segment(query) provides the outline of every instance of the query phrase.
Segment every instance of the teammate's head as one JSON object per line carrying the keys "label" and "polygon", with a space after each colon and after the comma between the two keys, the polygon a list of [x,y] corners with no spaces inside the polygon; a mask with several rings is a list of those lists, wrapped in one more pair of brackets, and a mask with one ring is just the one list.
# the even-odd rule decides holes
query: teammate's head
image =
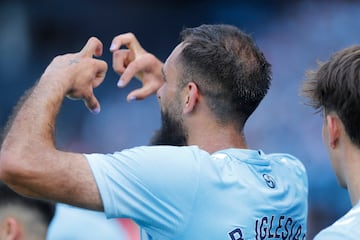
{"label": "teammate's head", "polygon": [[[226,25],[202,25],[198,27],[185,29],[180,34],[182,42],[178,45],[169,57],[167,61],[173,61],[172,66],[176,66],[176,76],[169,76],[169,82],[176,78],[176,85],[172,86],[171,92],[172,98],[168,97],[165,101],[167,107],[163,107],[163,123],[167,123],[169,127],[164,127],[159,132],[155,140],[164,139],[164,136],[171,136],[171,140],[168,144],[182,145],[186,145],[187,135],[186,129],[182,126],[182,104],[175,100],[179,98],[180,91],[190,82],[195,84],[204,98],[213,116],[219,124],[234,124],[241,133],[245,123],[248,118],[253,112],[266,94],[269,88],[271,79],[271,66],[266,60],[264,56],[250,36],[244,33],[234,26]],[[163,75],[171,75],[171,69]],[[172,134],[165,134],[167,132]]]}
{"label": "teammate's head", "polygon": [[303,95],[309,98],[310,100],[309,104],[319,111],[323,112],[324,116],[334,112],[340,119],[352,143],[360,147],[360,46],[354,46],[342,50],[332,55],[328,61],[321,63],[317,71],[308,71],[308,77],[303,86]]}
{"label": "teammate's head", "polygon": [[27,198],[19,195],[13,191],[4,184],[0,182],[0,239],[12,240],[15,239],[19,240],[23,239],[30,240],[38,240],[45,239],[48,226],[54,215],[54,205],[48,202]]}

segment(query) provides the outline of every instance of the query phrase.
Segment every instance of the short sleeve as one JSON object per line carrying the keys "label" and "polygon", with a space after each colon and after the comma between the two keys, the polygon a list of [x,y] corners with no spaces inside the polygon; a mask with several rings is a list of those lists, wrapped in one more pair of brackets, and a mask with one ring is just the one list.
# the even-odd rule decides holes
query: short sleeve
{"label": "short sleeve", "polygon": [[191,204],[195,196],[199,181],[200,170],[198,154],[198,148],[192,147],[151,146],[153,147],[139,147],[126,150],[112,154],[87,154],[85,155],[88,160],[101,195],[107,217],[124,217],[131,218],[142,226],[153,226],[164,231],[171,232],[174,228],[178,228],[184,225],[187,217],[185,214],[191,212]]}

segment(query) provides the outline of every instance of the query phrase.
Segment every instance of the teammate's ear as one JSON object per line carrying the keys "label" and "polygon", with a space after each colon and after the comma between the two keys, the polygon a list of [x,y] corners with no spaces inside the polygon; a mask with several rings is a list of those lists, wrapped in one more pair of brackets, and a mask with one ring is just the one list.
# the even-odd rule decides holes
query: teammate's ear
{"label": "teammate's ear", "polygon": [[331,115],[327,115],[326,118],[327,123],[326,125],[326,129],[328,132],[328,141],[329,146],[333,149],[336,148],[340,135],[340,119],[336,116]]}
{"label": "teammate's ear", "polygon": [[20,239],[21,235],[21,227],[17,221],[13,218],[11,217],[7,217],[0,226],[0,239],[9,240],[15,240]]}
{"label": "teammate's ear", "polygon": [[197,85],[193,82],[189,82],[186,86],[184,90],[184,105],[183,112],[184,114],[189,113],[194,110],[195,107],[198,101],[199,95],[199,90]]}

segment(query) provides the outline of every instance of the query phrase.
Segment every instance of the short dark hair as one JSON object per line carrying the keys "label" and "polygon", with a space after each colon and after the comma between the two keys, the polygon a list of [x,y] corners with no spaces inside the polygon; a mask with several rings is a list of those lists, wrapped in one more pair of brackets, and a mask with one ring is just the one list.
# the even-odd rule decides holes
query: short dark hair
{"label": "short dark hair", "polygon": [[26,197],[20,195],[15,192],[7,186],[4,183],[0,182],[0,209],[4,207],[11,206],[16,206],[16,205],[25,207],[31,209],[32,209],[39,213],[39,214],[42,218],[42,220],[45,224],[49,225],[54,216],[55,210],[55,204],[47,201],[39,200]]}
{"label": "short dark hair", "polygon": [[358,45],[343,49],[331,55],[328,61],[324,62],[319,62],[319,67],[317,71],[312,70],[307,72],[307,78],[302,87],[302,95],[308,98],[309,100],[308,104],[317,110],[322,111],[326,114],[334,112],[339,116],[345,128],[346,133],[354,144],[360,147],[360,46]]}
{"label": "short dark hair", "polygon": [[271,78],[271,66],[267,61],[251,37],[232,25],[220,25],[202,25],[198,27],[184,29],[180,35],[183,42],[184,46],[179,58],[183,69],[182,84],[189,82],[194,82],[198,86],[201,93],[205,96],[208,106],[214,114],[218,122],[223,123],[233,122],[238,124],[241,132],[247,119],[257,107],[266,94],[270,86]]}

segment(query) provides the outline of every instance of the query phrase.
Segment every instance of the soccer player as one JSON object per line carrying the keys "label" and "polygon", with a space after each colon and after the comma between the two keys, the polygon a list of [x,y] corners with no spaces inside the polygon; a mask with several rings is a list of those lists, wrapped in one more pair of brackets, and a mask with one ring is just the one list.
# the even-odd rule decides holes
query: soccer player
{"label": "soccer player", "polygon": [[316,240],[359,239],[360,233],[360,202],[360,130],[359,126],[360,122],[360,45],[341,50],[333,54],[327,62],[321,63],[318,71],[309,71],[308,78],[304,83],[303,88],[303,95],[309,98],[309,104],[323,114],[323,125],[322,129],[323,139],[329,154],[331,163],[337,177],[339,184],[343,187],[348,189],[353,208],[344,216],[329,227],[321,231],[315,238]]}
{"label": "soccer player", "polygon": [[[251,37],[234,26],[226,25],[202,25],[194,28],[185,29],[181,34],[182,39],[164,63],[143,49],[132,33],[121,34],[113,39],[110,49],[113,53],[113,69],[122,76],[117,85],[122,88],[135,76],[143,83],[142,87],[129,93],[127,100],[139,100],[157,92],[162,115],[162,126],[152,140],[152,146],[144,146],[126,149],[110,154],[84,154],[60,151],[55,147],[54,138],[55,120],[62,102],[66,96],[84,100],[87,107],[97,114],[100,110],[100,105],[92,90],[102,83],[108,64],[92,56],[101,56],[102,44],[97,38],[91,38],[80,52],[56,57],[48,67],[38,82],[23,100],[11,122],[1,150],[0,161],[0,178],[19,192],[35,197],[42,197],[82,207],[104,211],[109,218],[131,218],[141,227],[142,239],[263,239],[267,238],[304,239],[306,235],[307,201],[308,189],[306,172],[301,162],[292,155],[281,153],[267,154],[259,149],[248,149],[244,134],[244,127],[247,120],[260,103],[269,89],[271,77],[270,65]],[[115,137],[121,137],[121,133],[117,133]]]}

